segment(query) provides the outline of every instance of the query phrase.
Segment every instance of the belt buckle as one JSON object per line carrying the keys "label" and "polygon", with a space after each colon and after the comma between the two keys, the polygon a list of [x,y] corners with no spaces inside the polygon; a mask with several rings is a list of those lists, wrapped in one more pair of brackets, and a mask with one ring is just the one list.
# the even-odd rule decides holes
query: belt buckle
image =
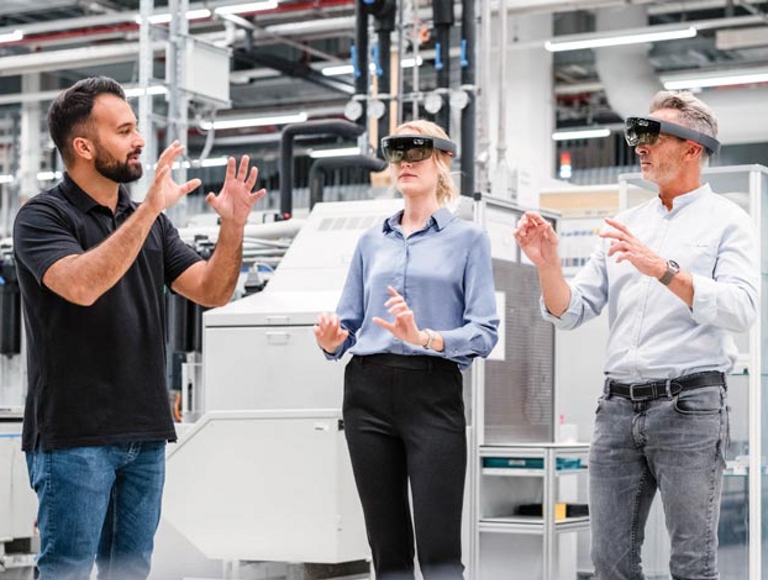
{"label": "belt buckle", "polygon": [[642,402],[653,398],[653,394],[642,396],[635,396],[635,387],[647,386],[643,383],[634,383],[629,385],[630,400],[634,402]]}

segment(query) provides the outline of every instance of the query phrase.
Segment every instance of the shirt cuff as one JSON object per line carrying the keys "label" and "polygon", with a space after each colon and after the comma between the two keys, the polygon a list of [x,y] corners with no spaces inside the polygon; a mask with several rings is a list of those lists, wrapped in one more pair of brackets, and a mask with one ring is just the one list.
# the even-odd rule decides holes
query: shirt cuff
{"label": "shirt cuff", "polygon": [[560,317],[558,317],[550,313],[546,307],[543,296],[540,297],[540,308],[543,319],[552,323],[557,327],[570,327],[571,325],[578,316],[577,307],[580,297],[577,291],[569,284],[570,290],[570,300],[567,308]]}
{"label": "shirt cuff", "polygon": [[440,354],[448,358],[462,356],[462,346],[466,341],[466,336],[462,336],[462,329],[453,329],[455,330],[437,331],[443,337],[443,350]]}
{"label": "shirt cuff", "polygon": [[717,315],[717,282],[713,279],[696,274],[692,274],[694,295],[693,293],[692,315],[694,320],[700,324],[708,324],[715,320]]}

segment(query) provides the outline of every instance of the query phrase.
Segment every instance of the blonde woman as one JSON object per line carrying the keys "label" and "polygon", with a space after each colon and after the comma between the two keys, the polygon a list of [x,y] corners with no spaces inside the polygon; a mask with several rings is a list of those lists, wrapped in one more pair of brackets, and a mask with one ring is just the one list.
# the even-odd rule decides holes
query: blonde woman
{"label": "blonde woman", "polygon": [[[404,199],[404,209],[365,233],[358,244],[336,314],[321,314],[314,330],[318,344],[330,359],[338,359],[348,350],[354,355],[346,368],[343,410],[346,436],[378,580],[410,580],[414,578],[414,530],[422,574],[425,579],[451,580],[464,578],[461,557],[461,520],[466,461],[466,435],[461,372],[478,356],[486,357],[497,342],[498,317],[496,313],[489,238],[477,225],[457,218],[444,206],[458,194],[449,171],[455,147],[441,128],[428,121],[412,121],[399,126],[393,135],[382,139],[382,149],[397,187]],[[408,491],[409,482],[413,500],[413,522]]]}

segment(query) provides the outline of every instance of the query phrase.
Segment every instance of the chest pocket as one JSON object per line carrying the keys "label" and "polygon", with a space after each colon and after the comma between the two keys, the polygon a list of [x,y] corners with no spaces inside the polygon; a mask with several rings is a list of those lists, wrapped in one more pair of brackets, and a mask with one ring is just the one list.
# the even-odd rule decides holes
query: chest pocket
{"label": "chest pocket", "polygon": [[717,252],[715,244],[711,242],[693,240],[689,240],[681,243],[679,247],[679,254],[673,258],[680,266],[684,270],[693,273],[708,277],[712,277],[714,272],[717,256]]}

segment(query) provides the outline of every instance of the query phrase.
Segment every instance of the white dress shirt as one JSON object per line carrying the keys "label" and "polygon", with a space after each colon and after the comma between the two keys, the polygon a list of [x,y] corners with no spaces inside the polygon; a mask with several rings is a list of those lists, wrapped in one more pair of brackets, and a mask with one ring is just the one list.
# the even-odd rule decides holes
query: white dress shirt
{"label": "white dress shirt", "polygon": [[660,257],[673,260],[693,276],[694,295],[692,309],[656,278],[642,274],[628,261],[616,262],[617,255],[607,257],[611,239],[602,239],[586,265],[570,283],[571,298],[567,311],[559,318],[550,314],[541,301],[543,316],[562,329],[572,329],[598,315],[607,303],[610,327],[605,373],[610,378],[629,383],[673,378],[701,371],[730,372],[738,353],[731,333],[746,331],[757,316],[759,279],[754,225],[749,215],[734,203],[712,192],[706,184],[692,192],[676,197],[671,212],[657,198],[620,213],[617,217],[639,240]]}

